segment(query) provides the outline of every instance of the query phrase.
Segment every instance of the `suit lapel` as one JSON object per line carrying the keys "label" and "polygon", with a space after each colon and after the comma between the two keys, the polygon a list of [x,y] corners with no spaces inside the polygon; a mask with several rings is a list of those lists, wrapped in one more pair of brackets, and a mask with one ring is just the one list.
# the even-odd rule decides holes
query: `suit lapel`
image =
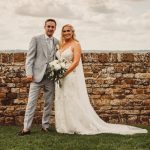
{"label": "suit lapel", "polygon": [[48,56],[47,51],[48,53],[49,48],[48,50],[48,46],[46,42],[45,35],[43,33],[41,40],[42,38],[42,48],[47,59]]}

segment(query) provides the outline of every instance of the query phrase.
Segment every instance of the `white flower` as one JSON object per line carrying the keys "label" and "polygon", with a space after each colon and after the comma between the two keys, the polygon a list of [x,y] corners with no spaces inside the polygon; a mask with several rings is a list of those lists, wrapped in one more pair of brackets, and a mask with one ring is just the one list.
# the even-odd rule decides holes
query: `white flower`
{"label": "white flower", "polygon": [[63,62],[60,63],[60,64],[62,68],[66,68],[66,64]]}
{"label": "white flower", "polygon": [[55,70],[60,70],[61,69],[61,65],[59,64],[57,64],[54,66]]}
{"label": "white flower", "polygon": [[54,60],[53,63],[54,65],[59,64],[59,60]]}
{"label": "white flower", "polygon": [[50,66],[54,66],[58,64],[60,62],[57,60],[55,60],[49,63]]}

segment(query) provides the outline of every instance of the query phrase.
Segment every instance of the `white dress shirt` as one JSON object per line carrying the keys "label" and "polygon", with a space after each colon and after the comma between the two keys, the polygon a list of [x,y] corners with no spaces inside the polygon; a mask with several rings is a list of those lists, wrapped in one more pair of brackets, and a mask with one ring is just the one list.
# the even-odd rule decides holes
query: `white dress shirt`
{"label": "white dress shirt", "polygon": [[53,47],[53,37],[48,37],[45,33],[45,36],[46,42],[49,48],[52,49]]}

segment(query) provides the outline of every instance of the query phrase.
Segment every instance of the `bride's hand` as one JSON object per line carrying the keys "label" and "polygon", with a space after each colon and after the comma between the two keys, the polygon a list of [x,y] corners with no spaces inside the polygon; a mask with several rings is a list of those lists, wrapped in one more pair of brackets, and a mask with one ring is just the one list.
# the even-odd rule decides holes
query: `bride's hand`
{"label": "bride's hand", "polygon": [[66,77],[68,73],[66,72],[65,72],[62,78]]}

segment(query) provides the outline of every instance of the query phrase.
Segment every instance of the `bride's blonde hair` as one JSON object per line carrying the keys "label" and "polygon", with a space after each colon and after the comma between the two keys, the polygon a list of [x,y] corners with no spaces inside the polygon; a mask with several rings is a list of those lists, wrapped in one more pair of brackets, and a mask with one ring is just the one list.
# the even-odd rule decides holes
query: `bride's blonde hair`
{"label": "bride's blonde hair", "polygon": [[78,39],[77,41],[75,31],[72,25],[68,24],[67,24],[63,26],[61,32],[60,46],[61,48],[65,43],[65,41],[63,37],[63,31],[64,27],[70,27],[71,30],[73,34],[72,37],[72,39],[78,42]]}

